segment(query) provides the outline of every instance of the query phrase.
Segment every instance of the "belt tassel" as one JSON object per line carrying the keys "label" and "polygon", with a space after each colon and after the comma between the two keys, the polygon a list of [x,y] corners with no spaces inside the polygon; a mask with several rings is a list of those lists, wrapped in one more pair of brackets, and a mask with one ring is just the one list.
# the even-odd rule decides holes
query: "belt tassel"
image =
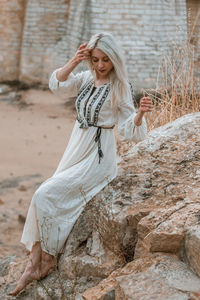
{"label": "belt tassel", "polygon": [[98,126],[96,135],[95,140],[95,142],[99,143],[98,144],[98,148],[99,162],[100,164],[101,159],[101,157],[102,159],[104,155],[101,148],[101,138],[100,140],[101,134],[101,127],[99,127]]}

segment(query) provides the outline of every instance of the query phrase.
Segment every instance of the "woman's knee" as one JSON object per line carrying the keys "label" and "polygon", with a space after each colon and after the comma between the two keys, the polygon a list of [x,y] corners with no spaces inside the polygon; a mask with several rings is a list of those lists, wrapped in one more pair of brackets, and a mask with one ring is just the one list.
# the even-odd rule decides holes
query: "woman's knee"
{"label": "woman's knee", "polygon": [[48,179],[48,180],[42,183],[39,188],[35,191],[34,196],[34,198],[36,202],[42,200],[43,204],[45,201],[45,199],[49,199],[54,196],[53,195],[56,188],[56,184],[55,180],[51,179],[52,180]]}
{"label": "woman's knee", "polygon": [[44,185],[41,185],[35,192],[33,196],[34,199],[36,203],[41,199],[45,199],[46,195],[46,190]]}

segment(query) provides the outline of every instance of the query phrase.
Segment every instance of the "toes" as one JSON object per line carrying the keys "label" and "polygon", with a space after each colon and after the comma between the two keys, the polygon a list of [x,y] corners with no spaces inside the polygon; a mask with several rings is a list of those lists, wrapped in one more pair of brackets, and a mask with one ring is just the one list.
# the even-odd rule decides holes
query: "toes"
{"label": "toes", "polygon": [[22,277],[19,282],[17,286],[14,290],[15,291],[10,292],[9,295],[14,296],[18,295],[28,284],[35,280],[38,280],[39,275],[36,273],[34,274],[30,274],[25,276],[25,273]]}
{"label": "toes", "polygon": [[18,286],[13,290],[15,291],[10,292],[9,295],[14,296],[18,295],[22,290],[24,288],[20,286]]}

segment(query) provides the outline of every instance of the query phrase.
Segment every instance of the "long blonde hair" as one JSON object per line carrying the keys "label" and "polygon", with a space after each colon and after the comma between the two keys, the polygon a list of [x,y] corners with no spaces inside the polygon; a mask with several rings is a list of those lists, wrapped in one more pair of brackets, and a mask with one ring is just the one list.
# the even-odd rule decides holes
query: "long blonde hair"
{"label": "long blonde hair", "polygon": [[[113,68],[110,73],[111,93],[111,103],[112,109],[116,112],[121,100],[129,95],[130,92],[126,67],[125,62],[122,51],[120,47],[115,40],[111,33],[103,32],[92,36],[87,45],[87,49],[88,48],[92,50],[96,48],[104,52],[109,58],[113,64]],[[92,67],[92,63],[89,59],[89,66],[92,72],[94,72]]]}

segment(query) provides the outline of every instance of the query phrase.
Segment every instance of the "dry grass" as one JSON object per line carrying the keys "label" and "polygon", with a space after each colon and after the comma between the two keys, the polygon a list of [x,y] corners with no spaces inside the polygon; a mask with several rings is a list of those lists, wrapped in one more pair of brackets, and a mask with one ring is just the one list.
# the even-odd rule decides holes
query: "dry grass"
{"label": "dry grass", "polygon": [[[145,118],[147,122],[148,131],[171,122],[180,117],[186,114],[192,113],[200,111],[200,81],[199,70],[196,47],[191,42],[190,36],[187,41],[178,41],[178,39],[169,45],[167,52],[163,54],[159,65],[156,85],[155,89],[144,90],[140,93],[136,94],[135,103],[137,109],[139,101],[143,96],[150,96],[153,101],[154,107],[152,112],[145,115]],[[119,155],[125,155],[134,144],[132,141],[123,141],[116,131],[117,145],[117,151]]]}
{"label": "dry grass", "polygon": [[196,74],[197,68],[195,65],[195,48],[188,41],[180,45],[176,44],[171,47],[171,51],[164,54],[159,69],[157,81],[157,87],[159,84],[159,88],[144,91],[144,94],[152,97],[154,104],[154,109],[152,113],[147,114],[147,121],[149,130],[161,126],[178,118],[186,114],[196,112],[200,110],[200,94],[199,89],[200,85],[200,81]]}
{"label": "dry grass", "polygon": [[158,72],[156,89],[142,92],[146,95],[151,96],[154,101],[154,111],[146,116],[149,130],[161,126],[178,118],[186,114],[196,112],[200,110],[200,87],[199,64],[197,55],[198,51],[198,44],[192,42],[197,38],[197,33],[196,28],[198,27],[200,12],[198,12],[195,20],[190,20],[191,16],[189,13],[188,18],[189,24],[192,24],[190,33],[188,32],[187,40],[181,41],[177,38],[174,42],[169,45],[169,49],[163,56],[161,60]]}

